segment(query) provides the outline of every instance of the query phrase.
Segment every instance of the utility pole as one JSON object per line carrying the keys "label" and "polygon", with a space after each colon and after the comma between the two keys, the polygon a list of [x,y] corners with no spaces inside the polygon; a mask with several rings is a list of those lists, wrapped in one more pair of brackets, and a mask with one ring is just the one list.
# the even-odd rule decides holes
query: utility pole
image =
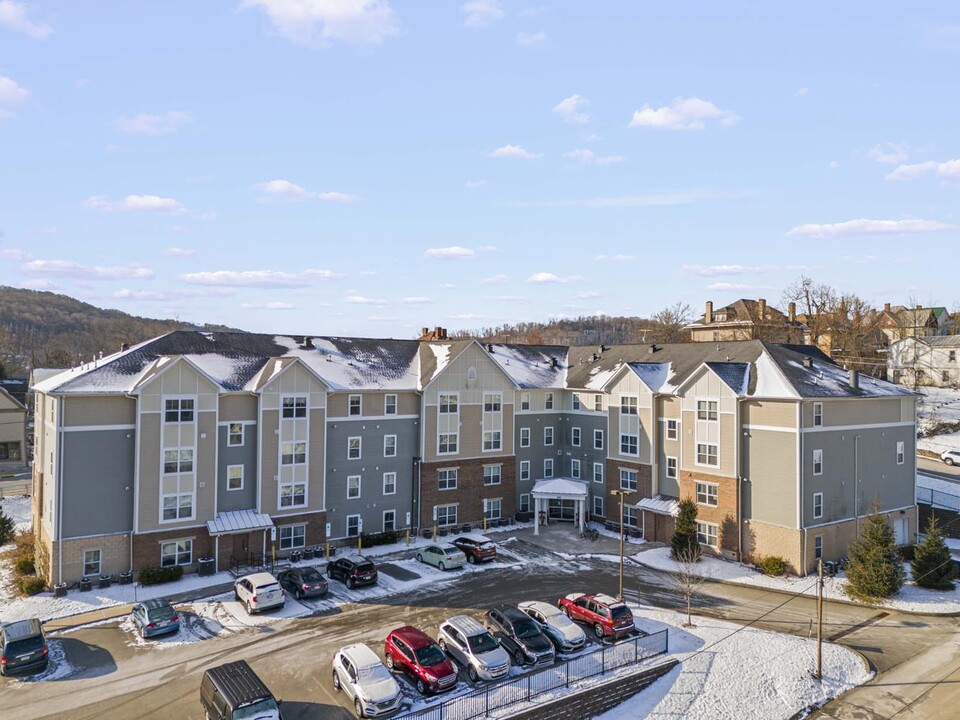
{"label": "utility pole", "polygon": [[816,672],[815,676],[818,681],[822,679],[822,642],[823,620],[823,589],[824,585],[823,568],[823,562],[821,558],[818,561],[818,588],[817,611],[818,616]]}
{"label": "utility pole", "polygon": [[623,574],[624,552],[624,514],[623,509],[624,496],[633,492],[626,490],[620,489],[611,491],[613,494],[618,496],[620,501],[619,508],[620,543],[619,562],[619,591],[617,599],[623,601]]}

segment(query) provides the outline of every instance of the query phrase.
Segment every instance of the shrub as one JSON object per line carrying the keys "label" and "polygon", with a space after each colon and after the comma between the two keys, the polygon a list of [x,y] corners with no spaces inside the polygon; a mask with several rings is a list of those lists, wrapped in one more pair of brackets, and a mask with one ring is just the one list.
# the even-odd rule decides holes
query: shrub
{"label": "shrub", "polygon": [[787,565],[785,559],[777,556],[767,556],[760,560],[759,566],[764,575],[773,577],[780,576],[786,573]]}
{"label": "shrub", "polygon": [[869,516],[859,538],[850,545],[850,559],[845,569],[848,580],[847,593],[857,600],[872,601],[890,597],[901,590],[905,577],[904,567],[896,550],[893,531],[884,517],[880,515],[875,506],[873,514]]}
{"label": "shrub", "polygon": [[34,558],[32,554],[27,555],[19,555],[15,561],[15,572],[19,575],[25,576],[35,574],[35,569]]}
{"label": "shrub", "polygon": [[386,532],[367,534],[362,534],[361,539],[363,548],[395,543],[398,539],[400,533],[393,531],[386,531]]}
{"label": "shrub", "polygon": [[24,555],[28,554],[32,556],[35,551],[35,540],[33,530],[22,530],[17,532],[14,539],[18,555]]}
{"label": "shrub", "polygon": [[138,577],[140,585],[152,585],[176,581],[182,578],[183,572],[182,566],[164,567],[146,567],[141,570]]}
{"label": "shrub", "polygon": [[675,530],[671,540],[671,557],[675,560],[691,561],[695,562],[699,560],[701,551],[697,538],[696,520],[697,516],[697,507],[693,500],[688,498],[680,501],[678,513],[675,526]]}
{"label": "shrub", "polygon": [[35,595],[44,590],[46,584],[44,578],[30,575],[31,576],[24,576],[19,578],[19,586],[22,593],[26,595]]}
{"label": "shrub", "polygon": [[935,517],[931,517],[926,532],[924,540],[916,547],[911,566],[911,573],[917,585],[926,588],[941,590],[954,590],[954,580],[956,576],[956,566],[942,537]]}
{"label": "shrub", "polygon": [[12,518],[3,513],[2,509],[0,509],[0,545],[3,545],[13,540],[15,531],[15,526]]}

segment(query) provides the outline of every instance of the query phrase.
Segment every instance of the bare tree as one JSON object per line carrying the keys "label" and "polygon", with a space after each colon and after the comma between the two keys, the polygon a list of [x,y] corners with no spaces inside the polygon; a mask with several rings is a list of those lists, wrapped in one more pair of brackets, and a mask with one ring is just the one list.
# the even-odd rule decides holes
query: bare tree
{"label": "bare tree", "polygon": [[651,318],[651,330],[648,339],[655,342],[670,343],[680,343],[688,340],[687,333],[683,328],[691,322],[693,317],[691,308],[687,303],[678,302],[654,314]]}
{"label": "bare tree", "polygon": [[683,550],[678,553],[676,561],[677,568],[671,575],[670,580],[672,587],[685,599],[687,611],[687,621],[683,627],[693,627],[692,618],[692,599],[699,592],[706,580],[698,570],[700,552],[692,550]]}

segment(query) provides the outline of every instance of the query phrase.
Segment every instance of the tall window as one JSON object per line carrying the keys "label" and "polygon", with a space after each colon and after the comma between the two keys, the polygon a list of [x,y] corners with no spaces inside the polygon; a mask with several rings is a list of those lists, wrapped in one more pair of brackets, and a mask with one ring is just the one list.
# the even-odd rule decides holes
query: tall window
{"label": "tall window", "polygon": [[306,463],[306,449],[307,445],[305,441],[297,441],[293,442],[285,442],[281,443],[281,465],[301,465]]}
{"label": "tall window", "polygon": [[551,425],[547,427],[544,427],[544,446],[552,446],[554,437],[554,429]]}
{"label": "tall window", "polygon": [[443,526],[455,525],[458,521],[458,506],[454,504],[446,505],[435,506],[436,512],[436,521],[438,525]]}
{"label": "tall window", "polygon": [[823,517],[823,492],[818,492],[813,494],[813,516],[815,519],[819,519]]}
{"label": "tall window", "polygon": [[97,576],[101,575],[101,549],[92,549],[90,550],[85,550],[83,554],[83,577]]}
{"label": "tall window", "polygon": [[621,396],[620,403],[620,409],[621,415],[638,415],[638,398],[635,396],[628,396]]}
{"label": "tall window", "polygon": [[242,423],[230,423],[228,426],[228,446],[234,447],[235,446],[242,446],[244,443],[244,427]]}
{"label": "tall window", "polygon": [[520,480],[529,480],[531,476],[531,464],[529,460],[525,460],[520,462]]}
{"label": "tall window", "polygon": [[593,436],[594,440],[593,443],[594,449],[598,450],[602,450],[604,447],[604,431],[601,429],[595,429]]}
{"label": "tall window", "polygon": [[697,443],[696,448],[697,458],[696,463],[702,465],[716,467],[719,465],[718,456],[718,445],[707,443]]}
{"label": "tall window", "polygon": [[193,471],[194,450],[190,448],[164,449],[164,474],[189,473]]}
{"label": "tall window", "polygon": [[383,532],[394,532],[396,529],[396,510],[387,510],[383,512]]}
{"label": "tall window", "polygon": [[168,485],[168,480],[163,480],[164,491],[161,496],[162,508],[162,521],[169,521],[193,519],[194,502],[193,483],[192,479],[181,476],[176,476],[176,481]]}
{"label": "tall window", "polygon": [[638,436],[634,434],[620,434],[620,453],[624,455],[638,455]]}
{"label": "tall window", "polygon": [[493,520],[501,518],[501,507],[502,503],[500,498],[496,498],[492,499],[483,499],[484,513],[484,518],[488,520]]}
{"label": "tall window", "polygon": [[180,565],[189,565],[192,561],[192,539],[183,539],[161,543],[161,567],[172,567]]}
{"label": "tall window", "polygon": [[666,438],[669,440],[678,440],[678,428],[679,424],[676,419],[668,419],[666,422]]}
{"label": "tall window", "polygon": [[358,394],[349,395],[348,408],[348,414],[351,416],[360,416],[362,413],[362,396]]}
{"label": "tall window", "polygon": [[554,474],[554,462],[552,458],[546,458],[543,462],[543,472],[544,478],[552,478]]}
{"label": "tall window", "polygon": [[396,493],[397,477],[397,472],[385,472],[383,475],[383,495],[392,495]]}
{"label": "tall window", "polygon": [[580,397],[578,393],[572,393],[572,410],[581,410],[581,404]]}
{"label": "tall window", "polygon": [[453,490],[457,488],[458,480],[458,468],[438,469],[438,490]]}
{"label": "tall window", "polygon": [[356,499],[361,497],[361,476],[357,475],[347,476],[347,499]]}
{"label": "tall window", "polygon": [[194,421],[194,400],[191,398],[169,398],[165,400],[165,422],[170,423],[185,423]]}
{"label": "tall window", "polygon": [[593,481],[599,483],[604,482],[604,466],[602,462],[597,462],[593,464]]}
{"label": "tall window", "polygon": [[482,451],[499,451],[502,446],[502,395],[498,393],[483,393],[482,436]]}
{"label": "tall window", "polygon": [[501,431],[487,431],[483,433],[483,451],[489,451],[500,450],[502,445],[501,435]]}
{"label": "tall window", "polygon": [[347,515],[346,521],[347,537],[358,537],[360,533],[360,515]]}
{"label": "tall window", "polygon": [[348,450],[347,459],[361,459],[362,440],[361,437],[348,437]]}
{"label": "tall window", "polygon": [[573,458],[571,461],[571,477],[575,479],[580,479],[581,475],[581,460]]}
{"label": "tall window", "polygon": [[620,478],[620,490],[635,491],[638,489],[638,475],[637,471],[624,468],[620,468],[619,472]]}
{"label": "tall window", "polygon": [[813,425],[818,427],[823,425],[823,403],[817,402],[813,404]]}
{"label": "tall window", "polygon": [[301,480],[282,481],[279,485],[280,500],[279,504],[281,508],[302,506],[306,504],[306,483]]}
{"label": "tall window", "polygon": [[670,479],[676,479],[678,476],[678,461],[676,457],[666,457],[666,477]]}
{"label": "tall window", "polygon": [[284,397],[282,400],[282,418],[286,419],[297,418],[306,418],[307,397],[303,396],[297,396],[295,397]]}
{"label": "tall window", "polygon": [[439,413],[444,414],[458,414],[458,396],[455,394],[445,394],[441,393],[439,396]]}
{"label": "tall window", "polygon": [[711,400],[697,400],[697,420],[718,421],[718,402]]}
{"label": "tall window", "polygon": [[898,465],[904,464],[905,460],[905,443],[902,441],[898,441],[896,444],[896,461]]}
{"label": "tall window", "polygon": [[594,410],[597,412],[603,412],[603,394],[596,394],[594,397]]}
{"label": "tall window", "polygon": [[395,457],[397,454],[397,435],[384,435],[384,457]]}
{"label": "tall window", "polygon": [[242,490],[244,486],[244,465],[229,465],[227,468],[227,491],[233,491]]}
{"label": "tall window", "polygon": [[519,512],[530,512],[530,493],[524,493],[520,495],[519,502]]}
{"label": "tall window", "polygon": [[545,410],[553,410],[554,406],[554,392],[545,392]]}
{"label": "tall window", "polygon": [[571,442],[572,446],[576,447],[580,447],[581,443],[581,427],[573,427],[571,430]]}
{"label": "tall window", "polygon": [[814,545],[815,557],[814,559],[818,560],[822,559],[823,555],[823,537],[819,535],[814,537]]}
{"label": "tall window", "polygon": [[715,507],[718,505],[718,487],[716,484],[703,482],[696,482],[696,500],[697,504]]}
{"label": "tall window", "polygon": [[823,472],[823,449],[813,449],[813,475],[821,475]]}
{"label": "tall window", "polygon": [[604,498],[600,495],[593,495],[593,514],[596,516],[604,516]]}
{"label": "tall window", "polygon": [[700,544],[715,548],[718,547],[718,526],[715,524],[697,521],[697,539]]}
{"label": "tall window", "polygon": [[638,527],[638,512],[635,506],[625,504],[623,508],[624,518],[624,525],[628,527]]}
{"label": "tall window", "polygon": [[520,447],[530,447],[531,441],[531,432],[530,428],[520,428]]}
{"label": "tall window", "polygon": [[530,400],[531,396],[529,392],[522,392],[520,398],[520,407],[521,411],[526,411],[530,410]]}
{"label": "tall window", "polygon": [[385,397],[385,415],[397,415],[397,394],[386,394]]}
{"label": "tall window", "polygon": [[497,485],[501,484],[501,465],[483,466],[483,477],[484,485]]}
{"label": "tall window", "polygon": [[306,528],[305,524],[299,524],[297,525],[287,526],[279,528],[280,544],[280,549],[283,550],[301,548],[305,546],[305,534]]}

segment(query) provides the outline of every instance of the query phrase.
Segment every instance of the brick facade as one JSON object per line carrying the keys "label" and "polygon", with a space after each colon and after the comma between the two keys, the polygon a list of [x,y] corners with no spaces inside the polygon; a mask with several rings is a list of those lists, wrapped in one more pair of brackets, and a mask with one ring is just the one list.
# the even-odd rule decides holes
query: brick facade
{"label": "brick facade", "polygon": [[[607,458],[606,463],[605,481],[606,489],[604,504],[606,519],[615,522],[619,522],[620,504],[620,498],[612,492],[620,489],[620,468],[637,471],[637,491],[631,496],[624,497],[624,507],[636,505],[640,499],[652,497],[652,470],[650,465]],[[638,512],[637,521],[637,527],[640,527],[640,518]]]}
{"label": "brick facade", "polygon": [[[426,529],[433,526],[433,507],[439,505],[458,504],[457,519],[458,523],[482,524],[484,509],[483,499],[501,498],[501,517],[511,518],[515,515],[516,495],[516,461],[514,456],[495,457],[460,460],[453,459],[441,462],[423,464],[421,468],[419,526]],[[458,468],[457,488],[453,490],[438,490],[438,469]],[[499,485],[484,486],[483,466],[501,464],[501,481]]]}
{"label": "brick facade", "polygon": [[197,557],[214,557],[214,545],[213,540],[208,533],[206,526],[190,527],[154,533],[133,535],[133,570],[135,574],[146,567],[159,567],[161,562],[161,544],[168,541],[189,539],[193,541],[192,551],[192,564],[184,566],[184,573],[192,571],[196,566]]}
{"label": "brick facade", "polygon": [[736,478],[718,476],[699,471],[680,470],[678,480],[680,491],[680,499],[692,499],[697,502],[696,486],[698,482],[708,483],[717,487],[717,505],[697,503],[698,521],[716,525],[718,529],[718,543],[717,552],[726,551],[735,555],[739,552],[739,534],[737,530],[738,514],[738,482]]}

